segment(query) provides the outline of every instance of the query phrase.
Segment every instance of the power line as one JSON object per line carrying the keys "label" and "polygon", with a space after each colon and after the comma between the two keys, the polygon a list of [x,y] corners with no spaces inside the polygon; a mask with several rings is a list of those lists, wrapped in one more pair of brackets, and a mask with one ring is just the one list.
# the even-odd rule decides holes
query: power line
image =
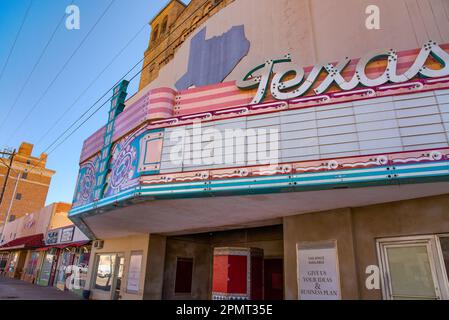
{"label": "power line", "polygon": [[[110,88],[92,105],[60,135],[45,149],[44,153],[51,149],[52,146],[57,145],[49,154],[56,150],[62,143],[56,144],[58,141],[60,139],[84,117],[91,110],[106,96],[112,91],[112,89],[139,65],[146,58],[144,57],[138,61],[135,65]],[[207,0],[195,10],[188,16],[184,19],[182,23],[178,24],[171,32],[173,32],[182,26],[188,20],[198,12],[209,1]],[[148,67],[158,58],[166,51],[162,51],[148,63],[128,81],[132,82],[131,81],[133,80],[142,72]],[[107,101],[97,109],[96,109],[93,114],[89,116],[86,120],[81,123],[84,124],[107,103]],[[183,36],[182,33],[179,37],[175,38],[172,42],[167,45],[167,49],[177,42]],[[81,126],[78,126],[75,130],[70,133],[69,136],[63,139],[64,142],[80,128]],[[161,42],[153,49],[157,49],[163,43]],[[47,131],[46,135],[49,133]]]}
{"label": "power line", "polygon": [[42,101],[47,94],[60,76],[66,68],[73,58],[96,27],[116,0],[112,0],[109,4],[104,10],[100,16],[80,43],[70,56],[63,66],[56,75],[51,82],[44,92],[30,110],[25,117],[18,126],[12,133],[7,140],[11,140],[14,136],[21,128],[25,123],[37,107]]}
{"label": "power line", "polygon": [[[67,113],[71,111],[73,108],[79,101],[88,91],[98,80],[105,72],[115,61],[128,47],[138,36],[144,29],[147,25],[146,23],[142,27],[133,37],[112,59],[106,66],[97,76],[86,88],[75,100],[69,107],[68,109],[64,111],[61,115],[49,128],[44,135],[40,137],[36,144],[40,144],[44,140],[46,136],[53,131],[64,117],[65,117]],[[103,99],[105,95],[100,98],[99,102]],[[81,119],[86,113],[86,112],[81,115]],[[75,122],[79,121],[79,117]],[[66,133],[67,131],[63,132]]]}
{"label": "power line", "polygon": [[[62,140],[57,144],[58,140],[60,139],[84,117],[91,110],[105,97],[109,94],[112,89],[138,66],[145,58],[145,57],[137,62],[126,74],[109,89],[92,105],[76,120],[60,135],[42,152],[45,153],[48,151],[47,156],[51,154],[73,135],[77,131],[89,120],[107,104],[107,103],[113,99],[111,97],[107,100],[90,114],[89,116]],[[129,81],[130,82],[132,81],[148,67],[158,58],[166,52],[161,50],[161,52],[145,65],[144,65],[140,71],[133,75]],[[199,11],[209,0],[207,0],[195,10],[181,23],[177,27],[172,30],[172,32],[180,27],[189,19]],[[171,47],[174,44],[181,38],[183,37],[183,33],[179,37],[175,38],[172,42],[167,45],[167,48]],[[29,172],[33,171],[42,161],[41,159]],[[155,48],[159,47],[162,43],[159,43]],[[52,146],[56,146],[52,149],[51,148]]]}
{"label": "power line", "polygon": [[29,6],[28,6],[22,21],[19,29],[15,37],[15,39],[7,57],[6,61],[0,73],[0,82],[3,77],[4,73],[6,69],[12,54],[14,50],[24,25],[26,21],[33,3],[33,0],[30,0]]}
{"label": "power line", "polygon": [[[1,130],[11,114],[15,108],[19,100],[22,96],[22,94],[29,83],[33,75],[45,54],[47,50],[54,38],[59,27],[64,20],[64,18],[67,16],[64,14],[59,21],[49,39],[43,49],[38,59],[34,65],[26,80],[20,90],[15,99],[13,103],[8,110],[8,111],[1,124],[0,125],[0,130]],[[71,0],[72,5],[73,4],[74,0]]]}
{"label": "power line", "polygon": [[[90,107],[76,120],[60,135],[54,140],[52,144],[47,147],[43,152],[46,153],[53,146],[57,143],[59,139],[63,137],[66,133],[70,131],[70,129],[74,127],[77,123],[79,121],[93,109],[101,100],[108,95],[113,88],[129,74],[133,70],[139,65],[141,61],[135,65],[118,81],[108,90]],[[108,99],[108,100],[95,110],[94,113],[89,116],[82,124],[82,125],[101,109],[105,104],[111,100],[112,99]],[[78,128],[71,133],[68,137],[69,137],[74,133],[81,127],[79,126]],[[50,152],[52,152],[57,148],[55,148]],[[57,147],[61,146],[60,145],[59,143]],[[64,139],[65,142],[68,139]]]}

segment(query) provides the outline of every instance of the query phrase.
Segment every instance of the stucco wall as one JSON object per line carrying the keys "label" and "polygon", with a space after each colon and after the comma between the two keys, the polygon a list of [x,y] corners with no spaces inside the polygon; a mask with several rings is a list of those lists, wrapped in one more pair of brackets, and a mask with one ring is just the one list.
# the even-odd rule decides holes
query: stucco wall
{"label": "stucco wall", "polygon": [[161,300],[163,293],[164,270],[165,266],[166,244],[166,237],[158,235],[151,235],[150,240],[148,252],[148,257],[146,262],[145,279],[144,300]]}
{"label": "stucco wall", "polygon": [[312,242],[337,240],[338,254],[338,258],[340,262],[341,292],[343,299],[358,299],[359,297],[356,274],[355,255],[354,257],[351,217],[351,209],[341,209],[329,212],[309,214],[286,218],[284,218],[284,254],[285,288],[285,299],[297,299],[298,295],[297,280],[297,263],[296,244],[299,242]]}
{"label": "stucco wall", "polygon": [[[148,253],[150,235],[137,235],[123,238],[108,239],[104,240],[104,247],[101,249],[96,249],[92,246],[92,251],[89,263],[89,269],[87,277],[86,290],[91,290],[91,299],[96,300],[110,300],[111,295],[112,294],[93,289],[95,280],[96,263],[96,256],[99,254],[108,254],[119,253],[124,254],[125,262],[121,287],[121,292],[122,300],[139,300],[143,299],[144,294],[145,280],[146,264]],[[126,293],[127,283],[127,278],[129,267],[130,258],[133,251],[143,251],[141,272],[139,289],[139,293],[135,294]]]}
{"label": "stucco wall", "polygon": [[297,263],[296,244],[300,242],[332,240],[337,240],[342,299],[382,299],[381,290],[370,291],[365,288],[366,277],[365,272],[367,266],[379,264],[376,251],[376,238],[436,234],[449,232],[449,194],[437,197],[417,199],[405,201],[358,208],[334,210],[326,212],[307,214],[284,218],[285,274],[285,291],[286,299],[298,299],[297,274]]}
{"label": "stucco wall", "polygon": [[[190,39],[207,26],[206,39],[221,35],[235,25],[245,25],[245,34],[251,45],[249,53],[225,80],[235,80],[243,74],[267,59],[282,56],[287,53],[291,53],[295,61],[304,66],[314,65],[318,62],[332,62],[347,56],[354,58],[360,57],[375,49],[390,48],[401,50],[420,48],[426,41],[431,39],[442,43],[449,43],[449,22],[444,12],[449,12],[449,5],[448,1],[432,0],[423,2],[403,0],[346,0],[342,6],[340,1],[330,0],[239,0],[231,3],[225,8],[207,20],[205,24],[197,28],[177,50],[173,60],[161,67],[158,77],[131,100],[136,99],[150,88],[173,87],[176,81],[187,72],[190,48]],[[377,5],[380,10],[381,21],[380,30],[369,30],[364,26],[368,15],[364,13],[367,5]]]}
{"label": "stucco wall", "polygon": [[[189,35],[196,30],[196,28],[206,21],[212,16],[234,0],[223,0],[216,6],[212,6],[212,1],[200,0],[191,0],[186,8],[177,1],[173,1],[154,18],[150,23],[152,31],[149,46],[145,54],[144,66],[148,66],[142,71],[140,85],[141,89],[158,77],[159,70],[169,62],[174,56],[178,49],[185,41],[189,39]],[[167,28],[166,32],[162,33],[162,26],[165,18],[167,18]],[[153,40],[154,32],[157,27],[159,31],[159,36]]]}

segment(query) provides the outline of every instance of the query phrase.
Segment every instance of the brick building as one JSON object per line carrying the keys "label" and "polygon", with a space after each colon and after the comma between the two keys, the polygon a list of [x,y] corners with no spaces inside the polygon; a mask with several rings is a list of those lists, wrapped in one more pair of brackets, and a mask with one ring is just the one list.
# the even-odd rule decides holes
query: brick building
{"label": "brick building", "polygon": [[[0,225],[2,225],[9,213],[9,219],[16,219],[21,217],[28,213],[34,212],[44,207],[52,177],[56,172],[46,168],[47,155],[43,153],[38,157],[32,157],[33,145],[25,142],[21,144],[17,153],[14,154],[11,168],[7,182],[2,203],[0,205]],[[3,188],[5,179],[8,174],[8,169],[10,162],[10,157],[0,158],[0,188]]]}
{"label": "brick building", "polygon": [[193,0],[187,5],[178,0],[172,0],[151,20],[150,24],[152,32],[148,48],[145,53],[144,66],[149,66],[142,72],[139,91],[158,77],[159,71],[166,64],[173,59],[175,53],[193,31],[210,17],[235,0]]}

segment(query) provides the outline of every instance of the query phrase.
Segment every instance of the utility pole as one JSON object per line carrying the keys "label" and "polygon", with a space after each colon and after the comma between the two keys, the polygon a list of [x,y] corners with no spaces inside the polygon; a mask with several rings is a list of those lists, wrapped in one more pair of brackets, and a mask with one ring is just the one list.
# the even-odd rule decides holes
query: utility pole
{"label": "utility pole", "polygon": [[8,168],[7,171],[3,185],[3,187],[0,194],[0,209],[3,202],[4,197],[7,185],[7,183],[9,179],[12,168],[13,163],[16,152],[16,150],[10,151],[6,150],[2,152],[0,152],[0,156],[9,156],[9,165],[5,163],[0,163],[1,164],[5,165]]}

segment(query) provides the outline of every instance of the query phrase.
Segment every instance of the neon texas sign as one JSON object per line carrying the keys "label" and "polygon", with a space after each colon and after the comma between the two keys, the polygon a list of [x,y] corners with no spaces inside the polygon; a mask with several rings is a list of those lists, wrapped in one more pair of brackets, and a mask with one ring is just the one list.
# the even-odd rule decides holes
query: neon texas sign
{"label": "neon texas sign", "polygon": [[[316,64],[305,79],[305,72],[303,68],[294,64],[291,58],[290,54],[278,59],[269,60],[253,69],[235,84],[239,89],[246,90],[257,88],[257,92],[251,104],[261,104],[269,89],[276,100],[288,100],[300,97],[309,92],[323,70],[327,71],[327,77],[313,91],[318,95],[327,91],[334,83],[343,91],[353,90],[360,85],[367,87],[376,87],[389,82],[394,83],[401,83],[406,82],[418,75],[427,78],[437,78],[449,75],[449,55],[435,41],[428,41],[422,48],[411,67],[401,75],[397,75],[398,56],[396,50],[376,50],[361,58],[357,64],[355,72],[351,80],[346,81],[342,74],[352,60],[347,57],[338,64]],[[366,69],[369,63],[381,59],[387,59],[387,66],[383,74],[373,80],[366,75]],[[430,55],[443,67],[437,70],[426,67],[426,62]],[[284,80],[288,75],[293,75],[292,79]],[[273,68],[279,64],[273,77]],[[270,90],[268,87],[271,78]]]}

